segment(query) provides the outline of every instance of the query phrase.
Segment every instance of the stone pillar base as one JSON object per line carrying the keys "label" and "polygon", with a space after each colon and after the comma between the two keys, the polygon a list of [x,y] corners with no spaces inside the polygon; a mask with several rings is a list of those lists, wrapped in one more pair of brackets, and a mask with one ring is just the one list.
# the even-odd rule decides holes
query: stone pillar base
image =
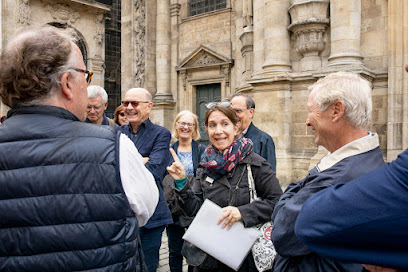
{"label": "stone pillar base", "polygon": [[354,53],[337,53],[339,54],[334,54],[332,55],[328,58],[329,62],[328,66],[351,65],[363,66],[363,61],[362,63],[363,58],[360,54]]}
{"label": "stone pillar base", "polygon": [[150,114],[150,118],[152,122],[158,125],[163,126],[170,130],[171,132],[175,114],[175,103],[174,101],[168,102],[157,102],[155,98],[154,105],[154,106],[151,113]]}

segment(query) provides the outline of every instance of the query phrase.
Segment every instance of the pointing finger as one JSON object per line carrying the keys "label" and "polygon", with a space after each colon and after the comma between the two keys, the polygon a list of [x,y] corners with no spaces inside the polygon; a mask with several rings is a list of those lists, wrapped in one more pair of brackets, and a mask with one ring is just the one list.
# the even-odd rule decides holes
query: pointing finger
{"label": "pointing finger", "polygon": [[180,162],[180,161],[175,151],[171,148],[170,147],[170,152],[172,155],[175,162]]}

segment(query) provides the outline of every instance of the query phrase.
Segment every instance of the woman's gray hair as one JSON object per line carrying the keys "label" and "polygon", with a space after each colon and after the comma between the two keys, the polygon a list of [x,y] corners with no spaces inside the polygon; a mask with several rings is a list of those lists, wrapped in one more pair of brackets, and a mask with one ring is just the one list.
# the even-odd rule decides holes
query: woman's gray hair
{"label": "woman's gray hair", "polygon": [[372,109],[371,86],[367,80],[355,73],[347,72],[338,72],[329,75],[319,80],[314,84],[309,87],[310,91],[315,91],[314,100],[319,106],[322,112],[326,110],[337,100],[339,100],[345,104],[345,115],[350,125],[356,128],[361,128],[366,129],[369,123]]}
{"label": "woman's gray hair", "polygon": [[92,85],[87,88],[88,98],[96,98],[100,96],[102,97],[102,101],[104,105],[105,104],[108,102],[108,96],[104,88],[101,87],[96,85]]}

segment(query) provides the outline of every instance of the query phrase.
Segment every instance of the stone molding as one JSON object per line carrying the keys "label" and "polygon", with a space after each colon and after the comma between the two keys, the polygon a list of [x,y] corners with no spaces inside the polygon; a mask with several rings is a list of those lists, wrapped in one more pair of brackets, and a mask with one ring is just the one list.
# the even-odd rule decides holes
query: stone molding
{"label": "stone molding", "polygon": [[171,4],[170,7],[170,13],[171,17],[178,16],[180,15],[181,4],[175,3],[177,4]]}
{"label": "stone molding", "polygon": [[135,1],[135,6],[134,19],[133,30],[135,38],[134,44],[135,46],[134,54],[135,76],[134,74],[135,80],[135,87],[143,87],[145,83],[146,78],[146,74],[145,70],[146,70],[145,54],[146,34],[146,0]]}
{"label": "stone molding", "polygon": [[59,22],[62,22],[67,24],[70,25],[74,23],[81,17],[79,12],[78,12],[72,8],[68,5],[64,4],[57,4],[53,5],[47,5],[47,9],[50,13],[53,18]]}
{"label": "stone molding", "polygon": [[179,64],[176,68],[180,75],[183,82],[183,87],[186,91],[186,82],[189,75],[193,70],[202,69],[204,68],[219,69],[221,77],[223,77],[227,87],[229,86],[231,69],[235,61],[217,53],[209,48],[203,45],[201,45],[182,61]]}

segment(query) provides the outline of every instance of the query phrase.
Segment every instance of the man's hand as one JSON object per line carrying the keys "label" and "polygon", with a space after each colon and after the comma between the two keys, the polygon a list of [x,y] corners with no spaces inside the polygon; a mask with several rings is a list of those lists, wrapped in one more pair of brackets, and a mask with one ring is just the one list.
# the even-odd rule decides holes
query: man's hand
{"label": "man's hand", "polygon": [[238,208],[233,206],[227,206],[222,209],[223,213],[221,217],[219,219],[217,223],[218,224],[219,224],[226,218],[225,222],[223,223],[222,228],[225,228],[228,224],[228,229],[227,227],[228,231],[236,221],[240,221],[242,220],[242,216]]}
{"label": "man's hand", "polygon": [[174,161],[172,165],[168,167],[167,166],[167,170],[172,177],[177,180],[180,180],[185,178],[186,177],[186,173],[185,170],[178,157],[174,150],[171,147],[170,149],[170,153],[172,154]]}
{"label": "man's hand", "polygon": [[398,272],[398,270],[393,269],[389,268],[385,268],[377,266],[364,264],[363,267],[367,270],[371,272]]}

